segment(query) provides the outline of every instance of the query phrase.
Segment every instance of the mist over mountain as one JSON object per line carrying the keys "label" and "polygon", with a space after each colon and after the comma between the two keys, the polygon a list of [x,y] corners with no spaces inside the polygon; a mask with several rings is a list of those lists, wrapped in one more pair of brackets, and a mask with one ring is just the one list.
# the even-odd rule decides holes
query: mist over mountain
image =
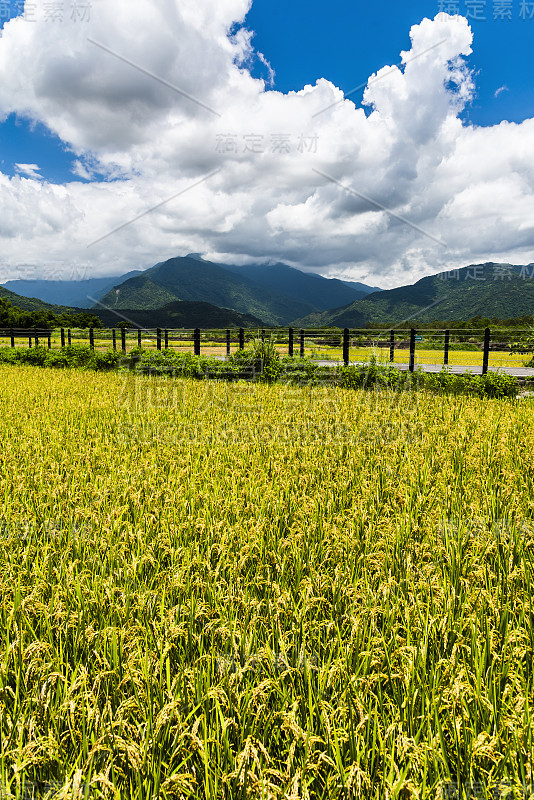
{"label": "mist over mountain", "polygon": [[100,278],[93,278],[79,281],[73,280],[31,280],[23,279],[6,281],[2,286],[18,295],[29,298],[37,298],[48,303],[83,308],[91,308],[96,300],[100,300],[110,289],[118,283],[140,274],[140,270],[135,270],[126,274]]}

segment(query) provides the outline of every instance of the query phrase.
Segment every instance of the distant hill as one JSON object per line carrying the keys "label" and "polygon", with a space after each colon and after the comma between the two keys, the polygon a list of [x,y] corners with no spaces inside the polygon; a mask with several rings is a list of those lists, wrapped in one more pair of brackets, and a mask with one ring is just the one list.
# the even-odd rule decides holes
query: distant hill
{"label": "distant hill", "polygon": [[24,298],[0,286],[0,327],[10,329],[45,328],[72,327],[83,328],[98,325],[99,321],[95,314],[85,309],[80,309],[51,305],[34,298]]}
{"label": "distant hill", "polygon": [[439,319],[469,319],[476,316],[506,318],[532,314],[534,310],[534,263],[528,267],[490,262],[480,265],[472,265],[460,269],[423,278],[414,284],[372,293],[348,305],[320,313],[313,313],[295,322],[303,327],[364,327],[368,324],[388,324],[395,325],[407,320],[426,323]]}
{"label": "distant hill", "polygon": [[124,319],[131,321],[138,327],[149,328],[234,328],[256,328],[267,327],[261,320],[251,315],[244,314],[228,309],[218,307],[208,303],[195,301],[174,301],[158,309],[144,310],[135,309],[131,310],[121,310],[119,314],[103,309],[95,308],[90,311],[101,319],[103,327],[115,327]]}
{"label": "distant hill", "polygon": [[374,291],[378,287],[369,287],[364,284],[347,282],[336,279],[331,279],[312,273],[306,273],[282,263],[270,265],[254,265],[237,266],[221,264],[224,268],[251,281],[255,284],[271,292],[282,294],[299,302],[307,303],[320,311],[346,304],[361,298]]}
{"label": "distant hill", "polygon": [[54,313],[78,313],[81,309],[69,306],[58,305],[54,305],[34,297],[23,297],[1,286],[0,287],[0,297],[10,301],[14,307],[27,311],[50,311]]}
{"label": "distant hill", "polygon": [[11,280],[4,283],[5,288],[21,296],[29,298],[37,298],[48,303],[88,309],[94,305],[95,300],[99,300],[117,284],[142,273],[138,269],[124,275],[110,276],[102,278],[93,278],[81,281],[67,280]]}
{"label": "distant hill", "polygon": [[[196,327],[205,328],[268,327],[262,320],[252,315],[242,314],[231,309],[223,308],[204,302],[173,301],[159,309],[143,310],[126,310],[118,314],[100,307],[96,307],[90,310],[90,315],[100,318],[103,327],[116,327],[120,321],[126,318],[141,327],[153,328],[157,327],[168,328],[191,328]],[[20,309],[25,312],[53,315],[59,317],[63,314],[76,315],[87,314],[88,310],[82,307],[76,307],[53,305],[39,299],[24,297],[0,286],[0,300],[8,300],[15,310]],[[41,325],[46,325],[46,319],[43,315]],[[67,321],[56,323],[67,326]]]}
{"label": "distant hill", "polygon": [[112,309],[147,310],[159,308],[177,300],[188,301],[199,301],[251,315],[262,320],[268,325],[287,325],[295,318],[309,314],[315,310],[313,306],[266,289],[222,266],[190,256],[169,259],[116,286],[102,298],[101,302]]}
{"label": "distant hill", "polygon": [[382,291],[381,287],[373,287],[360,282],[356,282],[343,280],[340,280],[341,283],[349,288],[353,289],[358,292],[362,292],[366,295],[372,293],[376,291]]}

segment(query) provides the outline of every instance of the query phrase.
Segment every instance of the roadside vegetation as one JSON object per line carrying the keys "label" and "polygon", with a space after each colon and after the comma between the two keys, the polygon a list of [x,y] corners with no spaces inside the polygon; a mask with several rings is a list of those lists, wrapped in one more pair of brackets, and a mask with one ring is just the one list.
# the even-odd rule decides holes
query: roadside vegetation
{"label": "roadside vegetation", "polygon": [[516,377],[491,371],[484,375],[471,374],[455,375],[445,368],[438,373],[426,373],[419,369],[412,373],[400,370],[388,363],[380,363],[373,355],[368,363],[334,367],[322,366],[312,359],[281,356],[273,341],[256,339],[242,350],[238,350],[225,361],[207,356],[195,356],[189,353],[178,353],[170,349],[158,351],[136,348],[126,355],[116,350],[97,351],[84,344],[76,344],[54,350],[41,346],[29,348],[0,347],[0,363],[62,368],[80,368],[96,370],[127,370],[155,375],[226,380],[253,379],[266,383],[278,382],[337,386],[346,388],[426,390],[432,392],[463,394],[485,397],[515,397],[520,390]]}

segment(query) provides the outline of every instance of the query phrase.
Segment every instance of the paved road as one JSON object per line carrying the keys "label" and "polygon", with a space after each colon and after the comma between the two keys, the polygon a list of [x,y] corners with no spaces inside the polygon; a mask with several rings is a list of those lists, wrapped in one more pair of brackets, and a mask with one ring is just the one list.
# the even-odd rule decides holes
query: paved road
{"label": "paved road", "polygon": [[[498,368],[490,368],[490,371],[502,373],[518,377],[534,377],[534,368],[500,367]],[[482,370],[482,366],[449,366],[448,369],[454,374],[464,374],[469,371],[475,374],[481,374]],[[416,368],[421,367],[425,372],[438,373],[443,369],[442,365],[434,364],[416,364]],[[343,365],[343,361],[318,361],[317,363],[322,366],[339,366]],[[391,365],[400,370],[408,371],[408,364],[394,363]],[[361,365],[369,362],[350,362],[351,365]]]}
{"label": "paved road", "polygon": [[[521,378],[530,377],[534,377],[534,368],[500,367],[496,368],[490,368],[490,371],[503,373]],[[475,374],[482,374],[482,366],[451,366],[450,364],[448,368],[452,374],[464,374],[468,372]],[[439,373],[444,366],[440,364],[416,364],[416,368],[421,367],[425,372],[434,373]],[[314,362],[321,366],[342,366],[344,362],[332,360],[318,360]],[[409,365],[406,363],[394,363],[391,365],[400,370],[407,371]],[[362,361],[351,361],[349,365],[364,365],[369,363]],[[226,356],[214,356],[215,359],[222,360],[226,360]]]}

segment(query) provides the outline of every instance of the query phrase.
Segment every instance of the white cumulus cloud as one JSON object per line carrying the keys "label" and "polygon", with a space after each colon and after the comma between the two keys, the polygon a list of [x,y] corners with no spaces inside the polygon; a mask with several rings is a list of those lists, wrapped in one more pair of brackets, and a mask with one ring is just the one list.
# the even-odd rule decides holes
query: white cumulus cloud
{"label": "white cumulus cloud", "polygon": [[411,28],[411,49],[401,53],[401,66],[385,66],[369,77],[360,108],[326,78],[284,95],[251,75],[247,67],[255,56],[266,63],[268,55],[254,54],[252,33],[243,27],[250,0],[159,0],[94,0],[90,22],[68,19],[54,24],[38,14],[34,23],[17,17],[6,24],[0,43],[0,119],[13,112],[46,125],[75,155],[72,182],[57,186],[42,180],[37,165],[20,165],[20,176],[0,175],[2,274],[14,278],[21,262],[39,265],[45,278],[48,263],[64,264],[63,276],[88,277],[146,267],[171,256],[195,251],[215,260],[271,260],[386,286],[408,282],[441,269],[485,260],[527,262],[534,259],[534,119],[482,128],[464,123],[459,116],[476,89],[464,59],[477,47],[466,19],[441,13]]}
{"label": "white cumulus cloud", "polygon": [[18,173],[25,175],[31,178],[41,179],[42,176],[39,174],[40,168],[37,164],[33,164],[15,163],[15,168]]}

